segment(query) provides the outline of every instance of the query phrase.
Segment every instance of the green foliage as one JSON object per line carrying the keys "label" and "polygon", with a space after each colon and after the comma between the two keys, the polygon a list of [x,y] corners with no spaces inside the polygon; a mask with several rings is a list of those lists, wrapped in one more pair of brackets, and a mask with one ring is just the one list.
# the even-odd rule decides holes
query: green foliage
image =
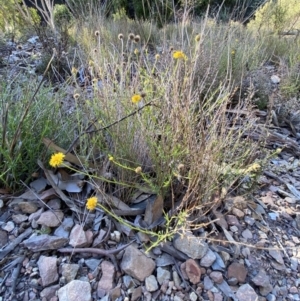
{"label": "green foliage", "polygon": [[36,97],[32,99],[34,91],[36,90],[38,85],[36,79],[20,75],[9,81],[2,79],[0,83],[0,91],[1,117],[0,132],[1,141],[0,148],[0,186],[16,191],[23,187],[20,180],[26,182],[30,179],[31,175],[37,168],[37,159],[42,158],[46,155],[45,148],[42,142],[42,138],[47,136],[59,141],[63,146],[68,140],[68,122],[64,121],[61,115],[58,94],[54,95],[50,88],[41,88]]}
{"label": "green foliage", "polygon": [[265,30],[270,31],[274,33],[281,33],[284,31],[292,31],[295,29],[299,30],[300,22],[300,2],[297,0],[277,0],[279,1],[270,0],[264,5],[256,12],[253,20],[248,23],[248,28],[255,30]]}
{"label": "green foliage", "polygon": [[70,11],[66,5],[62,4],[56,4],[54,7],[54,12],[53,10],[54,15],[54,19],[55,25],[62,29],[70,25],[70,23],[72,19],[72,15]]}
{"label": "green foliage", "polygon": [[0,27],[3,31],[15,34],[23,31],[28,25],[37,24],[40,22],[40,18],[37,12],[34,8],[24,8],[21,4],[23,0],[0,0],[0,8],[1,6],[0,14]]}

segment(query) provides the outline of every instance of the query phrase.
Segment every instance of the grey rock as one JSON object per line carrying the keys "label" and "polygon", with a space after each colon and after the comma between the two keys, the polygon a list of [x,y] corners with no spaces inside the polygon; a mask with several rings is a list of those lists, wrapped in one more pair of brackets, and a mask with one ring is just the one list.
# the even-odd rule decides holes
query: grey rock
{"label": "grey rock", "polygon": [[268,294],[266,297],[267,301],[276,301],[276,296],[272,294]]}
{"label": "grey rock", "polygon": [[62,267],[62,276],[66,278],[67,283],[70,282],[75,279],[76,276],[79,269],[79,265],[77,264],[63,264]]}
{"label": "grey rock", "polygon": [[91,258],[86,260],[85,259],[85,263],[87,267],[93,271],[99,266],[100,262],[100,260],[99,259]]}
{"label": "grey rock", "polygon": [[50,211],[50,210],[42,213],[37,221],[37,223],[48,227],[56,227],[60,225],[63,220],[64,215],[62,211]]}
{"label": "grey rock", "polygon": [[282,253],[280,251],[276,250],[269,250],[269,254],[281,265],[284,265],[284,262],[282,257]]}
{"label": "grey rock", "polygon": [[260,270],[258,274],[254,277],[252,278],[252,282],[257,286],[259,286],[260,290],[260,294],[263,296],[267,296],[273,289],[272,285],[270,283],[269,277],[264,270]]}
{"label": "grey rock", "polygon": [[187,235],[177,237],[174,241],[174,247],[178,250],[182,252],[193,259],[201,259],[206,253],[208,249],[208,245],[202,239],[198,238],[191,234],[187,234]]}
{"label": "grey rock", "polygon": [[45,234],[41,234],[43,235],[37,235],[33,236],[28,239],[23,241],[23,245],[27,248],[33,251],[38,252],[36,251],[50,250],[54,250],[58,249],[62,247],[68,243],[68,239],[63,238],[54,236],[52,236]]}
{"label": "grey rock", "polygon": [[122,277],[123,282],[126,288],[129,289],[135,287],[135,283],[131,276],[127,275],[126,275]]}
{"label": "grey rock", "polygon": [[69,283],[58,290],[58,295],[59,301],[92,301],[91,291],[91,287],[89,283],[89,282],[77,280],[74,280]]}
{"label": "grey rock", "polygon": [[242,233],[242,236],[246,239],[252,239],[253,237],[252,233],[249,229],[245,229]]}
{"label": "grey rock", "polygon": [[215,283],[219,284],[223,282],[223,276],[221,272],[217,271],[212,271],[214,272],[211,272],[209,276],[214,282]]}
{"label": "grey rock", "polygon": [[210,290],[214,285],[211,279],[209,278],[211,277],[205,276],[203,282],[205,291],[206,290]]}
{"label": "grey rock", "polygon": [[171,274],[169,270],[161,268],[162,267],[158,267],[157,270],[157,280],[160,285],[162,285],[165,280],[170,280],[171,278]]}
{"label": "grey rock", "polygon": [[74,221],[73,218],[69,217],[65,217],[67,218],[64,218],[62,224],[55,230],[54,234],[57,236],[67,238],[69,237],[70,233],[71,230],[74,225]]}
{"label": "grey rock", "polygon": [[174,260],[172,256],[166,253],[163,253],[161,256],[156,258],[155,260],[156,264],[158,267],[162,267],[170,265],[173,265],[174,264]]}
{"label": "grey rock", "polygon": [[174,284],[176,287],[180,287],[181,283],[181,280],[177,272],[178,271],[173,271],[172,274]]}
{"label": "grey rock", "polygon": [[55,285],[54,285],[47,287],[40,292],[40,297],[43,298],[47,298],[45,299],[49,300],[53,297],[56,296],[56,292],[59,290],[60,286],[57,284]]}
{"label": "grey rock", "polygon": [[40,208],[39,210],[33,213],[31,213],[28,219],[30,222],[34,220],[38,220],[40,216],[44,210],[44,208]]}
{"label": "grey rock", "polygon": [[8,221],[8,222],[3,224],[1,228],[5,231],[7,232],[11,232],[13,229],[14,231],[15,225],[12,221]]}
{"label": "grey rock", "polygon": [[192,301],[197,301],[198,300],[198,296],[194,293],[196,292],[191,292],[189,295],[189,299]]}
{"label": "grey rock", "polygon": [[40,178],[30,183],[30,187],[37,193],[39,194],[40,193],[45,190],[45,189],[47,185],[47,180],[44,178]]}
{"label": "grey rock", "polygon": [[215,252],[216,258],[216,259],[211,267],[212,267],[213,270],[222,271],[224,270],[226,266],[225,265],[225,264],[223,260],[219,254]]}
{"label": "grey rock", "polygon": [[140,281],[144,281],[146,277],[150,276],[154,270],[155,268],[155,263],[152,259],[147,257],[147,256],[133,246],[131,245],[126,248],[121,263],[121,268],[124,272]]}
{"label": "grey rock", "polygon": [[51,284],[52,284],[58,280],[57,263],[57,259],[56,257],[52,257],[40,256],[40,257],[37,263],[38,265],[39,271],[42,281],[43,286],[47,286]]}
{"label": "grey rock", "polygon": [[235,301],[240,301],[236,297],[234,293],[226,281],[224,281],[220,284],[216,284],[216,285],[219,289],[219,290],[223,292],[223,293],[226,297],[230,297],[231,299]]}
{"label": "grey rock", "polygon": [[16,214],[12,215],[12,220],[17,224],[21,224],[21,223],[26,221],[28,220],[28,216],[23,214]]}
{"label": "grey rock", "polygon": [[158,284],[156,279],[154,275],[151,275],[145,278],[145,285],[148,292],[153,292],[157,290],[158,290]]}
{"label": "grey rock", "polygon": [[248,284],[243,284],[245,285],[240,286],[236,293],[236,297],[237,297],[239,301],[258,301],[258,296],[252,287]]}
{"label": "grey rock", "polygon": [[202,258],[200,262],[200,265],[204,267],[209,267],[213,264],[216,259],[216,255],[215,254],[212,250],[208,249],[208,250],[204,256]]}
{"label": "grey rock", "polygon": [[114,284],[115,268],[113,264],[110,262],[105,260],[101,263],[101,267],[102,275],[98,283],[97,290],[97,294],[100,298],[107,294],[112,288],[113,290]]}
{"label": "grey rock", "polygon": [[48,207],[49,207],[53,210],[59,210],[61,207],[61,200],[56,198],[57,199],[52,199],[47,203]]}
{"label": "grey rock", "polygon": [[255,223],[255,219],[251,217],[247,216],[244,218],[245,223],[251,226]]}
{"label": "grey rock", "polygon": [[136,288],[135,288],[132,293],[131,301],[135,301],[139,299],[142,295],[142,287],[140,286]]}
{"label": "grey rock", "polygon": [[73,228],[70,234],[70,240],[69,244],[74,247],[83,247],[87,245],[88,243],[88,239],[84,230],[83,231],[83,227],[80,225],[76,224]]}

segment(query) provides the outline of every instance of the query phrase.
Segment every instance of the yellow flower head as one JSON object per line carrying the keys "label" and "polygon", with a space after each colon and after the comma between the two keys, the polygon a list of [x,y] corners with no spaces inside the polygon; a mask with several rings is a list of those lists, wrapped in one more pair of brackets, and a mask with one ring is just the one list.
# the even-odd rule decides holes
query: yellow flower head
{"label": "yellow flower head", "polygon": [[137,174],[143,173],[142,172],[142,168],[140,166],[136,168],[135,171]]}
{"label": "yellow flower head", "polygon": [[179,51],[174,51],[173,56],[174,59],[182,59],[186,60],[187,58],[187,56],[183,53],[185,52]]}
{"label": "yellow flower head", "polygon": [[96,208],[97,202],[97,197],[90,197],[89,199],[88,197],[86,204],[86,208],[89,210],[94,210]]}
{"label": "yellow flower head", "polygon": [[51,157],[49,162],[50,166],[54,167],[58,167],[59,166],[63,163],[65,156],[63,153],[59,152],[60,153],[53,154]]}
{"label": "yellow flower head", "polygon": [[139,50],[136,48],[135,47],[134,54],[137,55],[139,54]]}
{"label": "yellow flower head", "polygon": [[159,60],[160,59],[160,55],[158,54],[155,55],[155,60]]}
{"label": "yellow flower head", "polygon": [[235,55],[235,50],[232,50],[231,53],[231,55]]}
{"label": "yellow flower head", "polygon": [[114,161],[114,160],[113,156],[109,156],[109,161]]}
{"label": "yellow flower head", "polygon": [[201,36],[202,35],[198,34],[195,36],[195,41],[198,42],[201,40]]}
{"label": "yellow flower head", "polygon": [[135,102],[135,104],[140,102],[142,98],[141,95],[137,94],[133,95],[131,99],[134,104]]}

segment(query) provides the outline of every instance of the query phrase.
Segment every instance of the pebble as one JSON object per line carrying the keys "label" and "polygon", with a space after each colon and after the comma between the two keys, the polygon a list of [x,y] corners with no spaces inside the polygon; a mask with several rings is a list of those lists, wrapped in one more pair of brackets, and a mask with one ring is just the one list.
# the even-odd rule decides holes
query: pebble
{"label": "pebble", "polygon": [[15,226],[15,225],[12,221],[8,221],[8,222],[3,224],[1,228],[7,232],[10,232],[14,230]]}
{"label": "pebble", "polygon": [[157,290],[158,290],[158,284],[156,279],[154,275],[150,275],[149,277],[145,278],[145,285],[148,292],[153,292]]}

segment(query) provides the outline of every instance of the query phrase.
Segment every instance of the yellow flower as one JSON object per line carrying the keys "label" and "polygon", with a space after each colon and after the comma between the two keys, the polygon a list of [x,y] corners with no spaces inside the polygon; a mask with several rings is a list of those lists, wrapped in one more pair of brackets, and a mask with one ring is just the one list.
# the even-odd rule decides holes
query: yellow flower
{"label": "yellow flower", "polygon": [[49,162],[50,166],[55,167],[57,167],[62,164],[65,157],[65,155],[63,153],[59,152],[60,153],[53,154],[51,157],[51,158]]}
{"label": "yellow flower", "polygon": [[158,54],[155,55],[155,60],[159,60],[160,59],[160,55]]}
{"label": "yellow flower", "polygon": [[201,35],[199,34],[195,36],[195,41],[198,42],[201,40]]}
{"label": "yellow flower", "polygon": [[113,161],[114,160],[113,156],[109,156],[109,161]]}
{"label": "yellow flower", "polygon": [[232,50],[231,53],[233,55],[235,55],[235,50]]}
{"label": "yellow flower", "polygon": [[275,152],[275,154],[280,154],[282,150],[281,148],[277,148]]}
{"label": "yellow flower", "polygon": [[134,54],[137,55],[139,54],[139,50],[136,48],[135,47]]}
{"label": "yellow flower", "polygon": [[87,199],[86,208],[89,210],[94,210],[96,208],[97,202],[97,197],[91,197]]}
{"label": "yellow flower", "polygon": [[173,56],[174,59],[182,59],[186,60],[187,58],[187,56],[183,53],[185,52],[179,51],[174,51]]}
{"label": "yellow flower", "polygon": [[135,171],[138,175],[139,174],[142,172],[142,168],[140,166],[136,168]]}
{"label": "yellow flower", "polygon": [[142,95],[137,94],[133,95],[131,99],[134,104],[135,102],[135,104],[141,101],[142,97],[140,96]]}

